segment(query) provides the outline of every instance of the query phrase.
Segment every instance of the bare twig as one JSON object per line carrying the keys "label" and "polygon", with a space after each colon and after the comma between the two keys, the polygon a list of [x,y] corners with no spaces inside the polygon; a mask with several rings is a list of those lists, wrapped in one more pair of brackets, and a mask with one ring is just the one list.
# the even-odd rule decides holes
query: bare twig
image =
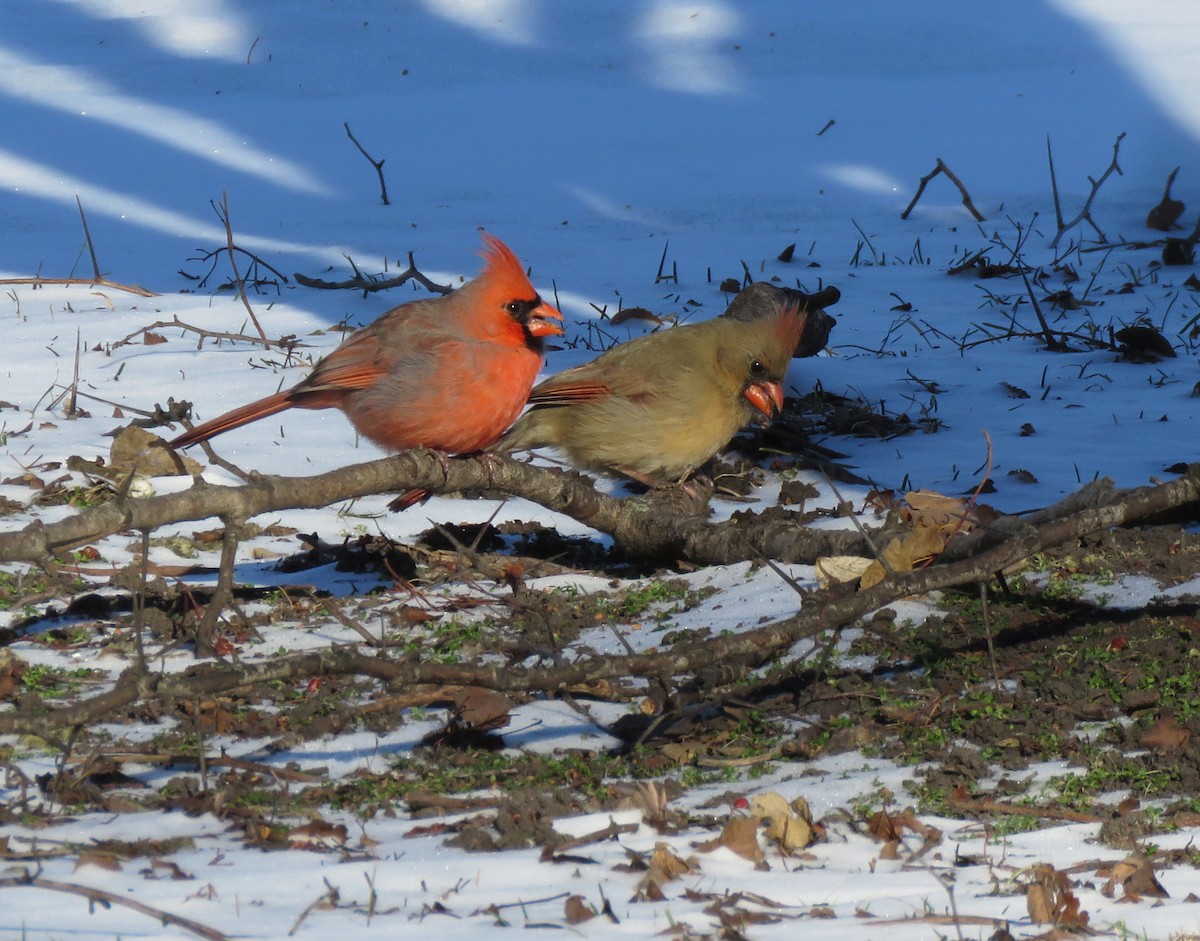
{"label": "bare twig", "polygon": [[245,283],[238,271],[228,201],[227,192],[223,190],[220,216],[224,225],[226,235],[229,261],[233,271],[234,279],[239,296],[259,334],[260,340],[266,348],[270,348],[270,343],[249,301],[245,288]]}
{"label": "bare twig", "polygon": [[[707,637],[632,656],[597,654],[547,665],[523,666],[500,660],[452,663],[384,658],[343,645],[248,663],[201,663],[185,673],[139,675],[132,668],[119,677],[113,690],[38,714],[11,711],[0,714],[0,734],[53,734],[53,730],[87,723],[140,700],[206,697],[261,683],[290,683],[317,677],[351,674],[375,678],[406,690],[418,685],[471,685],[499,691],[551,691],[618,677],[671,677],[695,674],[735,658],[768,658],[801,642],[853,621],[902,597],[977,582],[1046,549],[1113,527],[1140,523],[1166,510],[1200,502],[1200,465],[1191,465],[1183,478],[1167,483],[1121,491],[1091,484],[1033,520],[1005,517],[986,528],[956,538],[934,565],[888,577],[872,588],[856,591],[841,585],[809,593],[801,610],[792,616],[720,638]],[[502,486],[506,468],[500,467],[494,483]],[[647,513],[638,513],[639,525],[646,526]],[[226,488],[208,488],[209,496]]]}
{"label": "bare twig", "polygon": [[147,298],[160,296],[159,294],[137,285],[128,285],[112,281],[107,278],[96,279],[78,278],[51,278],[37,276],[25,278],[0,278],[0,285],[29,285],[36,289],[43,286],[66,286],[70,285],[93,286],[97,285]]}
{"label": "bare twig", "polygon": [[46,278],[39,276],[27,278],[0,278],[0,284],[8,284],[17,285],[26,284],[36,288],[48,285],[75,285],[100,286],[144,297],[155,297],[159,295],[138,285],[127,285],[112,281],[101,274],[93,241],[81,200],[77,195],[76,199],[93,270],[93,277],[89,279],[69,277],[65,278]]}
{"label": "bare twig", "polygon": [[145,904],[128,897],[99,888],[43,878],[38,872],[30,875],[0,878],[0,889],[31,887],[77,895],[87,899],[90,903],[104,906],[119,905],[156,919],[163,925],[174,925],[210,941],[228,941],[229,935],[190,919]]}
{"label": "bare twig", "polygon": [[959,178],[947,167],[942,158],[937,157],[935,168],[928,174],[920,178],[918,189],[910,203],[902,213],[901,218],[906,220],[911,212],[915,207],[929,182],[939,174],[944,174],[957,188],[962,198],[962,204],[978,222],[985,221],[985,217],[977,210],[966,188]]}
{"label": "bare twig", "polygon": [[355,145],[360,152],[372,165],[375,169],[377,173],[379,181],[382,201],[384,205],[390,205],[386,184],[382,168],[386,158],[375,161],[353,134],[349,126],[348,122],[344,122],[344,128],[349,138]]}
{"label": "bare twig", "polygon": [[93,269],[94,280],[99,281],[102,277],[97,258],[94,245],[80,197],[77,194],[76,199],[85,236],[85,240],[89,253]]}
{"label": "bare twig", "polygon": [[329,909],[336,908],[340,898],[340,891],[325,878],[324,880],[327,890],[302,911],[296,919],[288,933],[289,937],[294,936],[310,913],[318,909]]}
{"label": "bare twig", "polygon": [[1127,132],[1121,132],[1114,141],[1112,158],[1109,165],[1098,179],[1088,178],[1091,188],[1082,208],[1076,216],[1068,222],[1063,221],[1049,139],[1047,141],[1047,150],[1056,211],[1057,231],[1051,243],[1052,248],[1056,247],[1062,236],[1068,231],[1083,222],[1087,222],[1096,233],[1101,242],[1107,242],[1107,238],[1091,217],[1092,205],[1103,183],[1115,172],[1120,175],[1124,175],[1118,162],[1120,144]]}
{"label": "bare twig", "polygon": [[[234,333],[209,329],[182,322],[177,315],[170,321],[160,321],[141,327],[125,337],[112,343],[112,347],[117,348],[132,343],[137,337],[142,337],[155,330],[169,328],[177,328],[197,334],[198,338],[197,349],[202,348],[204,339],[240,341],[263,344],[264,339],[241,333]],[[294,335],[286,335],[276,339],[266,339],[267,346],[275,346],[289,354],[297,348],[307,346]]]}
{"label": "bare twig", "polygon": [[375,277],[361,274],[350,257],[346,256],[348,261],[355,270],[355,277],[338,282],[334,282],[295,273],[294,277],[298,284],[308,287],[329,290],[346,289],[361,290],[367,294],[400,286],[410,280],[416,280],[431,292],[439,294],[449,294],[454,290],[452,286],[439,284],[431,280],[415,267],[413,252],[408,253],[409,266],[404,272],[389,278]]}

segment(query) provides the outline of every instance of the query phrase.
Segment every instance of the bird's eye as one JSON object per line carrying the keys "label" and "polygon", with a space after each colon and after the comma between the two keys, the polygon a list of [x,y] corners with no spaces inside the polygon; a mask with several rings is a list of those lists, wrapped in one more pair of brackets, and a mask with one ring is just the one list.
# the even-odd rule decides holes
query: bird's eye
{"label": "bird's eye", "polygon": [[521,306],[518,301],[512,301],[504,306],[508,313],[515,315],[519,313]]}
{"label": "bird's eye", "polygon": [[761,375],[765,372],[765,368],[762,362],[758,360],[754,360],[750,366],[750,371],[753,376]]}

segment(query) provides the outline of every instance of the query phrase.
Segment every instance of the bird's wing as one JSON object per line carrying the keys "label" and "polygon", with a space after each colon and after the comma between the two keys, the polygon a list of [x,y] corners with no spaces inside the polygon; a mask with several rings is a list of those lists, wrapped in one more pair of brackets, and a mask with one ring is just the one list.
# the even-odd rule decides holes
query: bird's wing
{"label": "bird's wing", "polygon": [[350,337],[339,347],[319,362],[312,373],[296,388],[296,392],[310,392],[336,390],[347,391],[369,388],[387,372],[380,359],[380,342],[376,332],[364,330]]}
{"label": "bird's wing", "polygon": [[610,387],[602,382],[591,380],[583,380],[554,383],[549,380],[533,390],[528,398],[528,405],[535,407],[551,407],[583,404],[600,400],[612,394]]}

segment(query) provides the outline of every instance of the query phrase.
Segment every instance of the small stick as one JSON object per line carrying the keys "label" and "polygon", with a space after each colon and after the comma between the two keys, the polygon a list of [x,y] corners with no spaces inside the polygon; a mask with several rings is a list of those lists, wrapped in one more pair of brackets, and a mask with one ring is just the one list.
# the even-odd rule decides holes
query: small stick
{"label": "small stick", "polygon": [[338,282],[333,282],[296,273],[293,276],[297,283],[307,287],[329,290],[344,289],[362,290],[366,294],[401,286],[409,280],[416,280],[433,293],[448,294],[455,290],[449,285],[442,285],[432,281],[415,267],[413,252],[408,252],[409,267],[400,274],[388,279],[376,279],[360,273],[352,259],[346,256],[348,261],[355,270],[355,277]]}
{"label": "small stick", "polygon": [[100,285],[110,289],[117,290],[147,298],[161,296],[156,292],[151,291],[139,285],[130,285],[114,282],[106,278],[50,278],[38,276],[24,278],[6,278],[0,279],[0,284],[11,285],[30,285],[34,288],[51,285],[80,285],[91,286]]}
{"label": "small stick", "polygon": [[962,196],[962,202],[965,207],[977,221],[982,222],[986,219],[976,208],[967,189],[958,177],[947,167],[942,158],[937,157],[935,168],[928,174],[920,178],[918,189],[907,208],[901,213],[901,218],[906,220],[911,212],[915,207],[929,182],[940,173],[945,175],[956,187]]}
{"label": "small stick", "polygon": [[828,130],[836,124],[835,120],[830,118],[820,131],[817,132],[816,136],[821,136]]}
{"label": "small stick", "polygon": [[163,925],[174,925],[210,941],[229,941],[230,936],[200,923],[99,888],[41,878],[40,871],[30,875],[0,878],[0,888],[29,887],[39,888],[82,896],[92,904],[98,904],[107,907],[113,905],[123,906],[155,919]]}
{"label": "small stick", "polygon": [[344,127],[348,136],[362,154],[372,165],[375,169],[379,179],[382,201],[384,205],[390,205],[384,176],[382,168],[386,158],[377,161],[373,159],[363,146],[355,137],[351,131],[348,122],[344,122]]}
{"label": "small stick", "polygon": [[270,348],[270,343],[250,304],[245,288],[245,283],[238,271],[228,204],[227,192],[223,190],[220,216],[224,224],[227,240],[227,244],[230,263],[239,295],[251,319],[258,331],[262,342],[265,347]]}
{"label": "small stick", "polygon": [[[1111,162],[1098,179],[1088,178],[1091,189],[1080,212],[1069,222],[1063,224],[1058,206],[1057,189],[1055,185],[1056,212],[1058,216],[1058,230],[1050,245],[1056,247],[1064,233],[1082,222],[1087,222],[1096,232],[1101,242],[1107,242],[1106,237],[1091,217],[1091,207],[1100,188],[1113,172],[1123,175],[1118,160],[1120,144],[1127,132],[1121,132],[1114,142]],[[1052,160],[1051,168],[1052,184],[1054,177]]]}
{"label": "small stick", "polygon": [[89,228],[80,198],[77,194],[76,199],[85,236],[85,240],[88,248],[92,264],[94,277],[96,281],[100,281],[102,277]]}

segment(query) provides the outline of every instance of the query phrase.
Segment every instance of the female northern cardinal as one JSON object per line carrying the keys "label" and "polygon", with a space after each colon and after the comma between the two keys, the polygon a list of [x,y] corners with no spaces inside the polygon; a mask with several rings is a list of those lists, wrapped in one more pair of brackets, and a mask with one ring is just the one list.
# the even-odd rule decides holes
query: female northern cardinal
{"label": "female northern cardinal", "polygon": [[775,316],[744,321],[726,316],[664,330],[618,345],[590,363],[558,373],[534,387],[529,399],[531,407],[496,446],[495,450],[520,450],[543,446],[559,447],[575,465],[602,471],[616,471],[646,484],[679,479],[708,460],[756,415],[769,421],[784,403],[780,384],[804,330],[807,313],[790,304],[776,307]]}
{"label": "female northern cardinal", "polygon": [[403,303],[352,334],[296,386],[231,411],[198,426],[169,443],[180,448],[290,408],[341,408],[358,432],[390,452],[422,446],[452,453],[470,453],[494,443],[520,412],[543,361],[543,336],[563,334],[561,314],[539,297],[514,254],[499,239],[484,232],[486,268],[477,278],[446,296]]}

